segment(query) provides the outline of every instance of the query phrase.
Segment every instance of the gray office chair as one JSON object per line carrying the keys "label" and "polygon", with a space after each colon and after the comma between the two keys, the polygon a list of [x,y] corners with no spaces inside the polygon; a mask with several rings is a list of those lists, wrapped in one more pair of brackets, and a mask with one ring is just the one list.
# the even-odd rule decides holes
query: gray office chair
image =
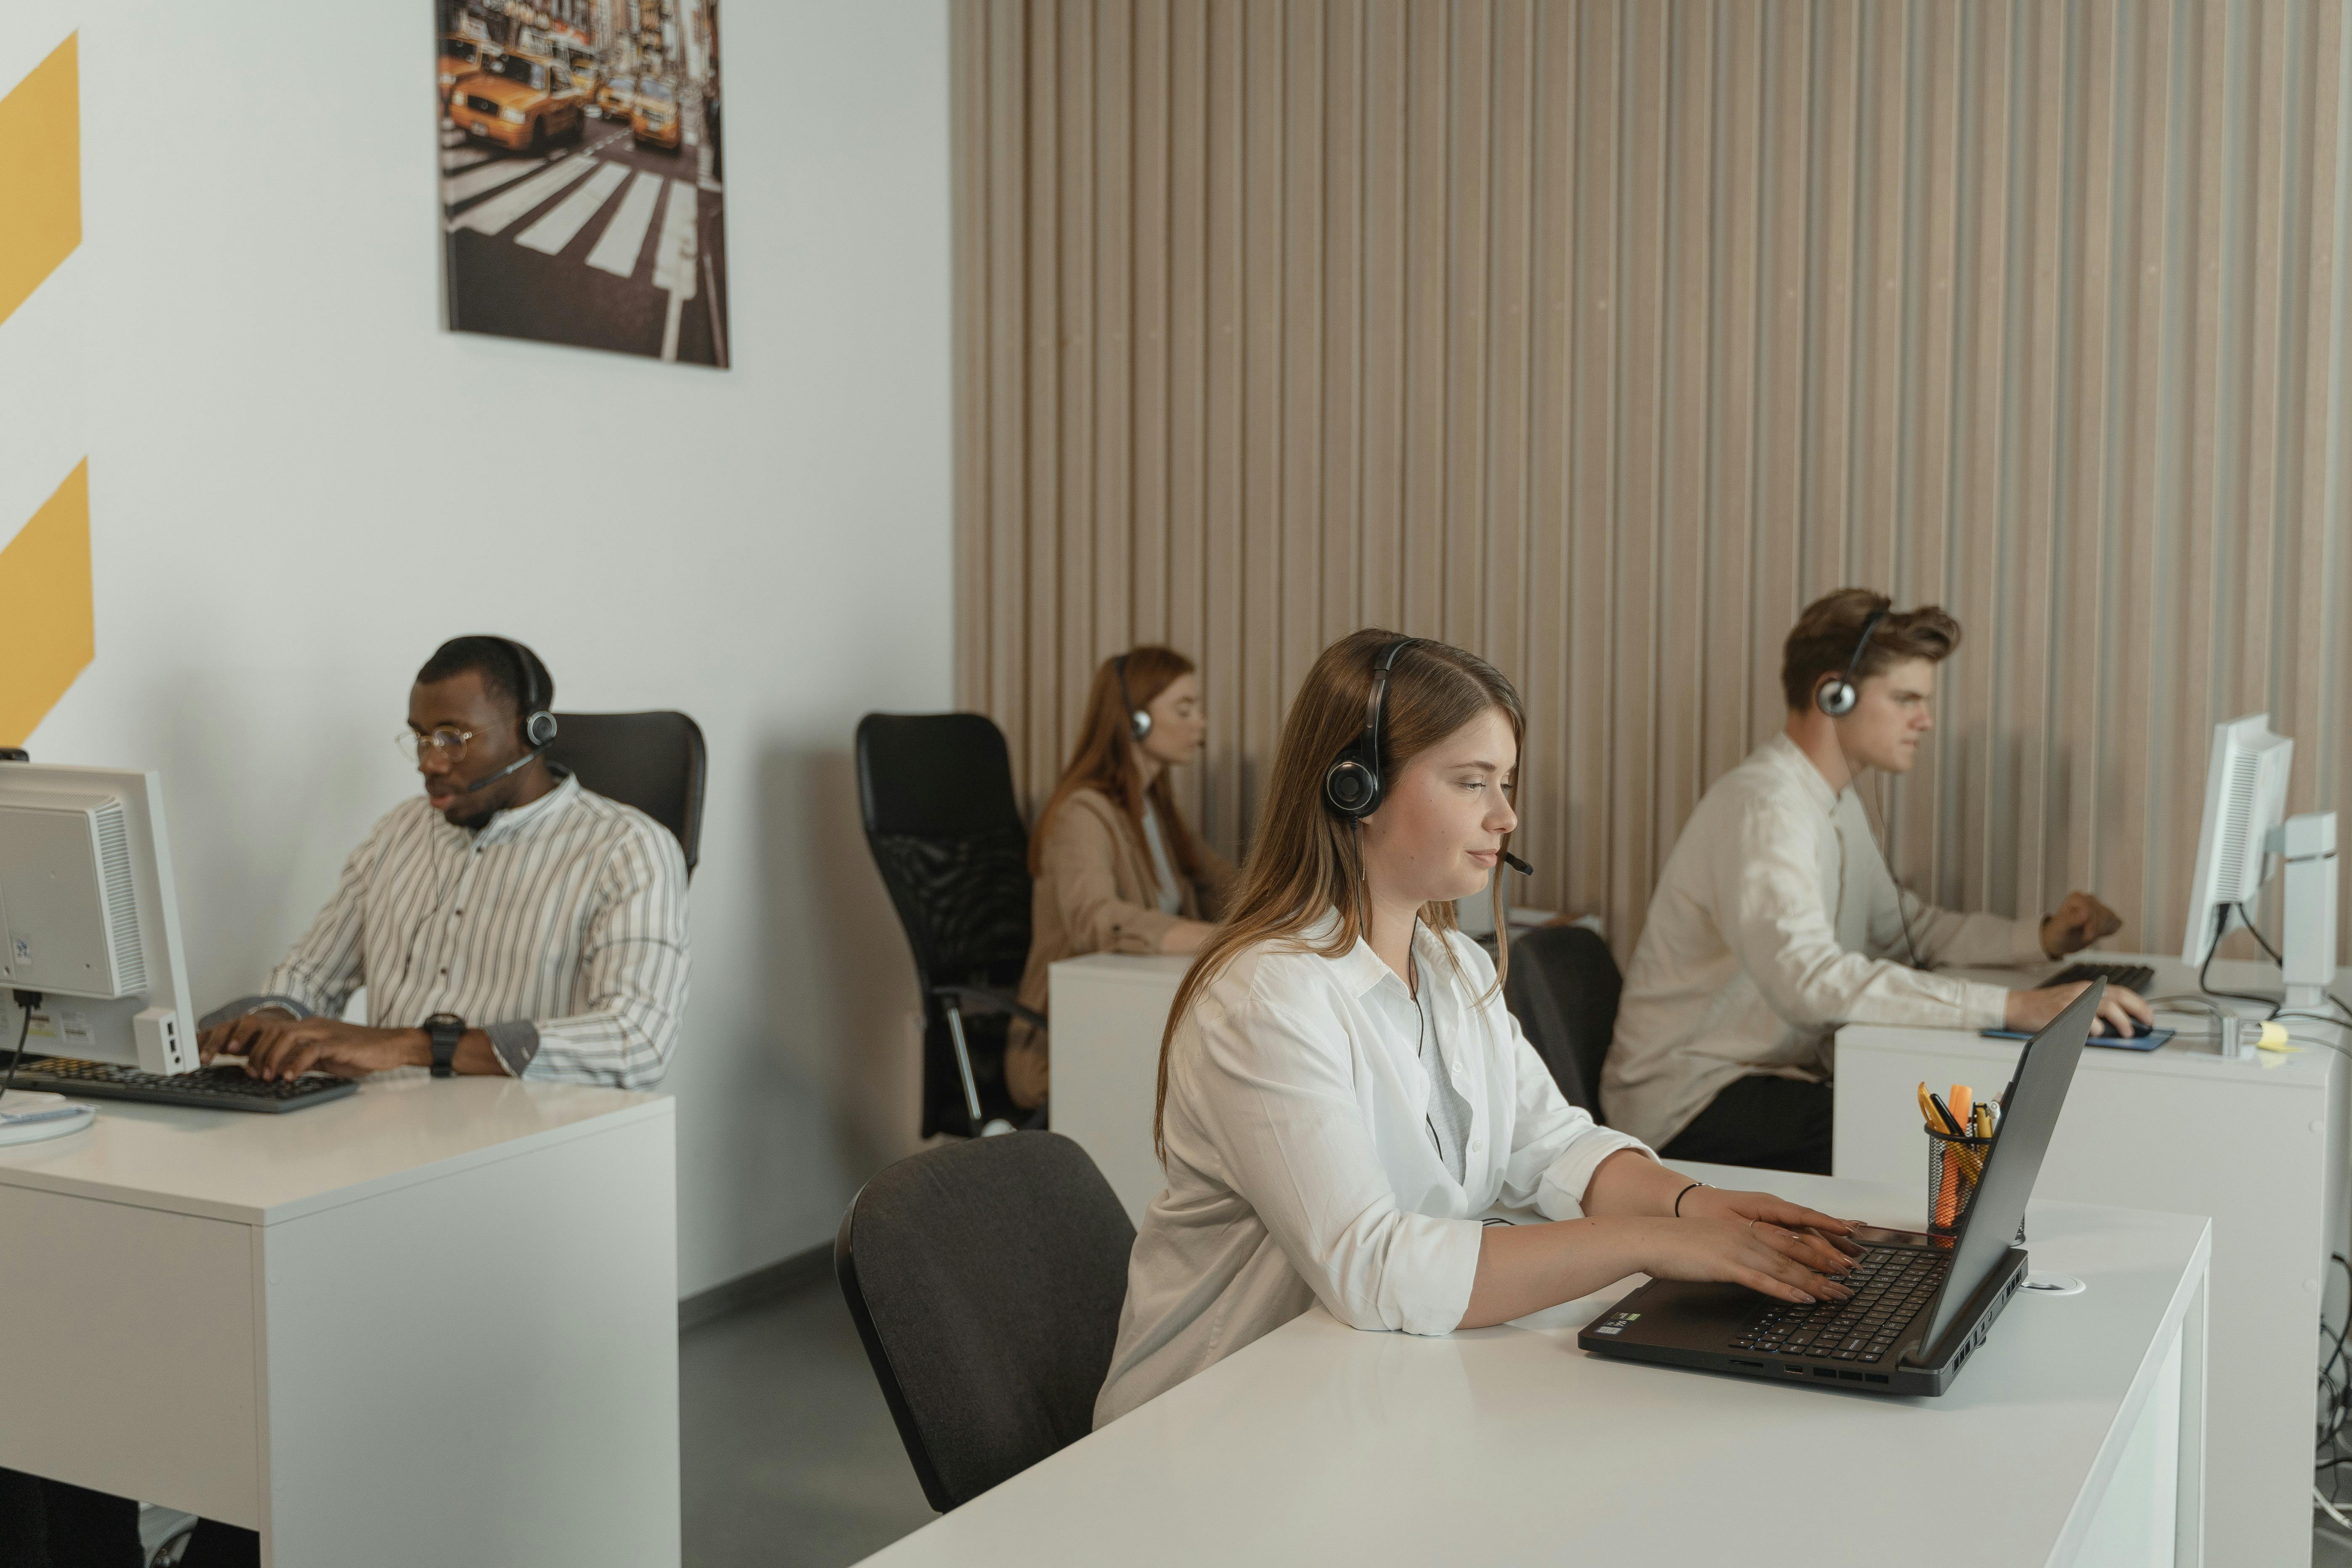
{"label": "gray office chair", "polygon": [[1505,1003],[1549,1068],[1565,1098],[1600,1118],[1599,1084],[1622,993],[1622,976],[1607,944],[1598,933],[1580,926],[1545,927],[1513,935]]}
{"label": "gray office chair", "polygon": [[694,720],[681,712],[658,710],[629,713],[555,713],[559,734],[547,749],[547,760],[576,774],[585,788],[646,813],[669,829],[680,843],[689,877],[698,864],[707,761],[703,735]]}
{"label": "gray office chair", "polygon": [[946,1512],[1085,1436],[1113,1352],[1135,1232],[1115,1194],[1084,1151],[1066,1136],[1045,1131],[940,1145],[897,1163],[871,1179],[852,1202],[837,1234],[834,1259],[844,1295],[913,1467],[933,1509]]}

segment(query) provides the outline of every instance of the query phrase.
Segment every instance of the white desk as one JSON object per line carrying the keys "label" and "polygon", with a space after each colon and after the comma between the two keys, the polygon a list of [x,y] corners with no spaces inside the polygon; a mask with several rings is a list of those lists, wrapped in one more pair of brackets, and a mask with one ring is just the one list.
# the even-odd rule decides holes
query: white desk
{"label": "white desk", "polygon": [[1049,969],[1052,1068],[1051,1126],[1079,1143],[1097,1165],[1136,1224],[1165,1184],[1164,1173],[1153,1150],[1151,1125],[1156,1103],[1160,1044],[1171,1005],[1192,960],[1182,955],[1096,954],[1055,963]]}
{"label": "white desk", "polygon": [[[2181,1215],[2036,1204],[2028,1215],[2034,1266],[2084,1278],[2079,1297],[2018,1297],[1946,1397],[1895,1399],[1607,1361],[1577,1351],[1573,1332],[1629,1285],[1508,1326],[1433,1338],[1357,1331],[1317,1310],[868,1560],[881,1568],[1033,1568],[1033,1564],[1567,1563],[1803,1565],[1901,1563],[1909,1568],[2168,1563],[2191,1568],[2199,1560],[2207,1221]],[[1896,1220],[1917,1206],[1910,1189],[1790,1175],[1774,1183],[1792,1198],[1857,1217]]]}
{"label": "white desk", "polygon": [[[2309,1563],[2311,1460],[2318,1321],[2335,1250],[2345,1248],[2346,1065],[2336,1052],[2308,1043],[2301,1054],[2256,1063],[2222,1060],[2203,1033],[2210,1024],[2185,1014],[2159,1017],[2185,1033],[2156,1053],[2086,1048],[2036,1187],[2044,1198],[2210,1215],[2214,1220],[2209,1540],[2216,1568],[2271,1568]],[[1926,1158],[1915,1093],[1920,1080],[1939,1092],[1956,1081],[1998,1094],[2013,1072],[2019,1047],[1968,1032],[1849,1026],[1837,1036],[1833,1168],[1841,1177],[1902,1183],[1913,1188],[1912,1224],[1925,1212]],[[2158,994],[2194,992],[2194,974],[2176,960],[2092,953],[2094,960],[2155,963]],[[2276,991],[2276,970],[2225,963],[2214,964],[2214,983],[2231,989]],[[2024,975],[1984,971],[1979,976],[2016,986]]]}
{"label": "white desk", "polygon": [[673,1104],[664,1096],[478,1078],[436,1082],[419,1071],[374,1079],[346,1100],[277,1116],[104,1102],[88,1132],[0,1151],[0,1317],[16,1349],[0,1373],[0,1464],[259,1530],[265,1563],[677,1564],[679,1555]]}

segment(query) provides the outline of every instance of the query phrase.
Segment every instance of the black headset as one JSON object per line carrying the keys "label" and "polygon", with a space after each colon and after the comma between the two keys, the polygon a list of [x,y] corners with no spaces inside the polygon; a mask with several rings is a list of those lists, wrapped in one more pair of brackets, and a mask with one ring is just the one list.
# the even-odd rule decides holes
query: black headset
{"label": "black headset", "polygon": [[1398,656],[1421,639],[1403,637],[1388,642],[1374,658],[1363,732],[1329,766],[1324,783],[1325,803],[1340,816],[1357,821],[1375,811],[1382,799],[1383,786],[1381,761],[1381,744],[1386,689]]}
{"label": "black headset", "polygon": [[1113,661],[1123,708],[1128,713],[1131,738],[1139,743],[1144,741],[1151,731],[1153,721],[1150,712],[1136,707],[1129,694],[1125,674],[1129,655],[1121,653]]}
{"label": "black headset", "polygon": [[518,698],[522,715],[521,733],[529,748],[524,754],[502,769],[466,787],[465,794],[475,793],[515,773],[543,753],[559,733],[556,717],[543,707],[538,677],[541,666],[534,653],[515,640],[494,636],[514,657],[521,671],[523,684]]}
{"label": "black headset", "polygon": [[1840,718],[1851,713],[1857,703],[1859,695],[1856,679],[1871,638],[1876,627],[1890,613],[1891,606],[1874,609],[1865,622],[1843,677],[1819,687],[1814,700],[1821,711],[1831,718]]}

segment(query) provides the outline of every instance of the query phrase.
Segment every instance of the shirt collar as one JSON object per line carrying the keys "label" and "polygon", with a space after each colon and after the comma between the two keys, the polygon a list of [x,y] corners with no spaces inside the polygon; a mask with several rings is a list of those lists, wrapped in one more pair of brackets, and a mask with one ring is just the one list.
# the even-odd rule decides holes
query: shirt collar
{"label": "shirt collar", "polygon": [[576,776],[567,773],[561,777],[555,788],[530,803],[497,813],[478,830],[457,829],[477,844],[497,842],[530,835],[567,810],[582,793]]}
{"label": "shirt collar", "polygon": [[1832,791],[1814,763],[1783,731],[1769,739],[1759,750],[1797,779],[1808,796],[1824,814],[1836,808],[1840,795]]}
{"label": "shirt collar", "polygon": [[[1349,994],[1360,998],[1385,982],[1395,982],[1402,991],[1403,983],[1360,934],[1351,949],[1330,961]],[[1412,946],[1423,986],[1446,966],[1450,958],[1442,938],[1423,922],[1416,921]],[[1339,922],[1337,912],[1328,912],[1300,932],[1300,942],[1310,948],[1329,941],[1336,932]]]}

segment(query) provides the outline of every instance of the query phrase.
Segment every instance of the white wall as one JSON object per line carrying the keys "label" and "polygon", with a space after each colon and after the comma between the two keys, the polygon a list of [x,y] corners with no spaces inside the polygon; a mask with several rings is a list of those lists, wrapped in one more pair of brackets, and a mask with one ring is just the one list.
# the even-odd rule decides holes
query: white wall
{"label": "white wall", "polygon": [[72,280],[85,300],[98,659],[28,742],[37,760],[160,766],[167,784],[193,984],[205,1000],[251,988],[325,897],[344,854],[415,784],[391,749],[415,668],[445,636],[489,629],[528,639],[552,668],[561,707],[681,707],[704,725],[712,763],[693,911],[694,999],[668,1089],[679,1098],[681,1288],[689,1293],[827,1240],[856,1183],[912,1139],[911,970],[858,837],[846,749],[861,711],[946,707],[950,692],[947,14],[938,0],[730,0],[723,8],[732,369],[725,373],[441,331],[431,0],[344,5],[279,0],[81,0],[86,236]]}

